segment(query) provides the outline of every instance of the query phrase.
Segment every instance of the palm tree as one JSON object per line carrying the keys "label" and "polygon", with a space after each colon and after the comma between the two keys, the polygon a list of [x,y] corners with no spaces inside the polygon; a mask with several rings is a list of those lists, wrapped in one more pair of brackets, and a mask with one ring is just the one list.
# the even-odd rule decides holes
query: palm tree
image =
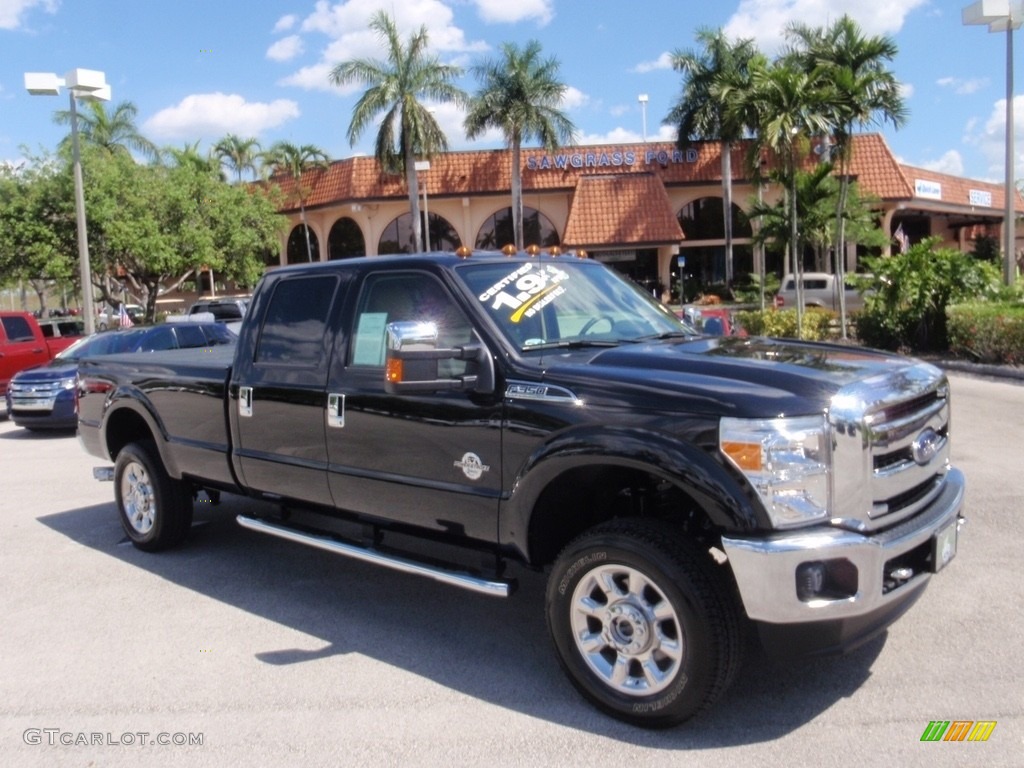
{"label": "palm tree", "polygon": [[267,162],[277,173],[287,173],[294,179],[296,192],[300,206],[300,215],[306,240],[308,261],[312,261],[312,251],[304,205],[306,192],[301,183],[303,173],[316,168],[326,168],[329,164],[329,158],[326,152],[314,145],[303,145],[299,146],[280,140],[272,146],[264,156]]}
{"label": "palm tree", "polygon": [[[110,152],[123,152],[136,151],[150,159],[157,158],[159,154],[158,147],[139,133],[135,121],[138,109],[131,101],[121,101],[109,113],[102,102],[95,101],[86,103],[87,109],[77,111],[78,133],[82,140],[103,148]],[[63,125],[72,125],[72,110],[58,110],[54,115],[54,122]]]}
{"label": "palm tree", "polygon": [[[745,38],[732,43],[721,30],[700,28],[695,37],[703,46],[702,52],[676,50],[672,55],[672,67],[683,75],[683,87],[679,98],[663,122],[678,127],[677,145],[684,150],[699,140],[718,140],[722,142],[721,161],[723,192],[723,214],[725,233],[725,253],[726,285],[731,288],[733,282],[732,179],[731,158],[733,143],[743,138],[753,126],[742,110],[729,107],[723,100],[723,94],[738,95],[745,93],[749,86],[751,61],[758,52],[753,41]],[[726,83],[729,90],[722,89]]]}
{"label": "palm tree", "polygon": [[248,170],[256,172],[257,168],[256,162],[260,155],[260,146],[258,140],[253,137],[243,139],[235,134],[229,133],[213,146],[213,152],[222,162],[226,162],[231,169],[236,173],[237,181],[241,181],[243,173]]}
{"label": "palm tree", "polygon": [[[845,212],[850,181],[848,170],[852,155],[852,138],[855,125],[862,127],[874,122],[890,122],[896,129],[905,122],[907,113],[896,78],[885,66],[896,57],[898,49],[893,39],[883,36],[865,37],[855,21],[845,14],[825,30],[794,23],[787,28],[787,35],[798,44],[793,53],[806,69],[822,68],[835,91],[834,142],[833,153],[838,157],[840,188],[836,214],[837,231],[836,266],[837,280],[842,281],[845,268]],[[840,312],[843,337],[846,337],[845,295],[840,291]]]}
{"label": "palm tree", "polygon": [[522,51],[513,43],[502,44],[503,57],[499,60],[488,60],[472,69],[482,86],[472,100],[464,123],[468,139],[473,139],[491,127],[501,129],[511,150],[511,190],[514,245],[518,249],[524,248],[522,186],[520,153],[522,142],[537,139],[551,152],[560,144],[574,141],[575,126],[559,108],[567,86],[558,80],[559,63],[554,57],[544,60],[540,59],[541,47],[538,41],[530,41]]}
{"label": "palm tree", "polygon": [[186,143],[180,148],[168,147],[163,149],[160,153],[163,159],[168,160],[178,167],[190,167],[198,172],[208,174],[223,181],[223,171],[218,162],[209,153],[205,155],[199,152],[200,140],[196,141],[190,144]]}
{"label": "palm tree", "polygon": [[331,70],[328,78],[335,86],[356,82],[369,86],[354,106],[348,133],[349,144],[354,145],[362,133],[382,111],[384,116],[376,137],[375,156],[385,170],[395,172],[405,170],[416,249],[422,249],[418,184],[414,158],[448,150],[448,143],[443,131],[421,98],[463,106],[469,99],[452,81],[463,73],[460,67],[444,64],[427,52],[428,35],[425,25],[410,36],[406,45],[400,40],[394,20],[382,10],[371,18],[370,26],[384,42],[388,60],[356,59],[340,63]]}
{"label": "palm tree", "polygon": [[783,177],[786,181],[790,221],[790,241],[784,269],[785,274],[789,273],[791,263],[796,278],[798,334],[802,332],[803,301],[802,288],[802,261],[798,248],[797,175],[800,165],[800,150],[808,146],[811,137],[828,134],[832,127],[831,117],[834,113],[834,96],[821,69],[806,71],[785,58],[769,63],[760,56],[752,60],[749,92],[744,96],[737,95],[730,108],[746,114],[755,114],[761,116],[756,139],[752,147],[752,158],[759,158],[761,149],[768,149],[781,161]]}

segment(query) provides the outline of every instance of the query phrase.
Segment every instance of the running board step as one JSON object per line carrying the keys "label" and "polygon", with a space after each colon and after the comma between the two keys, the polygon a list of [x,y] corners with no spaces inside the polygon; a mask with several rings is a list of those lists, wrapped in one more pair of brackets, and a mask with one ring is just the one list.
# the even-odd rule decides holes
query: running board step
{"label": "running board step", "polygon": [[242,527],[264,533],[340,555],[386,567],[406,573],[428,577],[440,582],[496,597],[508,597],[514,589],[516,583],[511,580],[486,580],[461,571],[447,570],[351,544],[344,543],[328,536],[315,534],[244,515],[238,515],[236,519]]}

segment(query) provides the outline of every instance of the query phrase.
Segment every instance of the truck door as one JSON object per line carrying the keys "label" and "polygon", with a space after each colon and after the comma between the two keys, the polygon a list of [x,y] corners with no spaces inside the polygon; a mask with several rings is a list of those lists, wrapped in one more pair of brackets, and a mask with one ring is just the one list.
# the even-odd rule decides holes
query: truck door
{"label": "truck door", "polygon": [[[334,354],[328,388],[336,417],[327,429],[329,483],[337,507],[398,522],[490,542],[496,538],[498,499],[501,491],[501,397],[483,398],[460,390],[394,395],[385,392],[384,362],[385,324],[405,320],[436,322],[439,329],[439,347],[455,347],[475,340],[472,325],[447,287],[431,273],[414,270],[372,272],[365,277],[348,321],[352,330],[345,351]],[[465,371],[465,361],[440,361],[439,377],[456,376]]]}
{"label": "truck door", "polygon": [[326,473],[325,423],[327,374],[331,350],[331,316],[343,299],[344,275],[339,273],[302,274],[276,280],[260,295],[260,307],[255,308],[252,327],[246,326],[240,339],[229,405],[234,432],[237,464],[248,488],[273,496],[326,505],[332,504]]}
{"label": "truck door", "polygon": [[26,315],[15,314],[0,316],[3,332],[0,336],[0,394],[6,392],[8,382],[18,371],[47,362],[50,358],[44,339],[38,335]]}

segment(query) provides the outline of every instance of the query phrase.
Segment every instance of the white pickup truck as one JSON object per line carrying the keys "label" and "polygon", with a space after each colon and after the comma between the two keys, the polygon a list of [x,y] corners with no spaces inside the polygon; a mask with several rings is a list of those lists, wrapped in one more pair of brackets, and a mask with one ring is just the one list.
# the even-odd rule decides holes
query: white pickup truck
{"label": "white pickup truck", "polygon": [[[816,307],[839,312],[838,284],[834,274],[815,272],[806,272],[802,274],[803,286],[804,307]],[[796,280],[794,275],[788,274],[783,278],[779,292],[775,295],[775,307],[796,307]],[[845,302],[847,311],[858,311],[864,307],[864,295],[851,284],[852,275],[846,275]]]}

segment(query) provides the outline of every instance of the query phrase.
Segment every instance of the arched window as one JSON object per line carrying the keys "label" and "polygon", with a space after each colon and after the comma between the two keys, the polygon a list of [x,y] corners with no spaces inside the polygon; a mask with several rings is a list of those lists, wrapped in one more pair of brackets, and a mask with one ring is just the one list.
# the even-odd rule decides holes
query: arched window
{"label": "arched window", "polygon": [[319,261],[319,246],[318,239],[314,231],[309,227],[309,241],[312,258],[310,259],[307,249],[304,231],[304,225],[300,224],[294,227],[289,237],[287,247],[287,264],[293,264]]}
{"label": "arched window", "polygon": [[[687,204],[678,212],[677,217],[686,240],[722,240],[725,236],[723,216],[723,200],[719,197],[708,197],[695,200]],[[733,231],[733,238],[750,238],[753,233],[747,215],[734,203],[732,207]]]}
{"label": "arched window", "polygon": [[[410,213],[403,213],[390,222],[382,233],[378,247],[378,254],[382,255],[391,254],[412,253],[416,252]],[[430,212],[429,216],[430,224],[430,249],[434,251],[455,251],[461,244],[455,228],[442,216]]]}
{"label": "arched window", "polygon": [[[477,236],[475,248],[485,250],[497,250],[508,244],[514,243],[511,206],[498,211],[487,219],[481,227]],[[550,220],[536,209],[524,206],[523,217],[524,246],[535,245],[548,247],[560,244],[560,237]]]}
{"label": "arched window", "polygon": [[352,218],[342,217],[335,222],[330,231],[328,241],[328,260],[336,260],[366,255],[364,236],[359,226]]}

